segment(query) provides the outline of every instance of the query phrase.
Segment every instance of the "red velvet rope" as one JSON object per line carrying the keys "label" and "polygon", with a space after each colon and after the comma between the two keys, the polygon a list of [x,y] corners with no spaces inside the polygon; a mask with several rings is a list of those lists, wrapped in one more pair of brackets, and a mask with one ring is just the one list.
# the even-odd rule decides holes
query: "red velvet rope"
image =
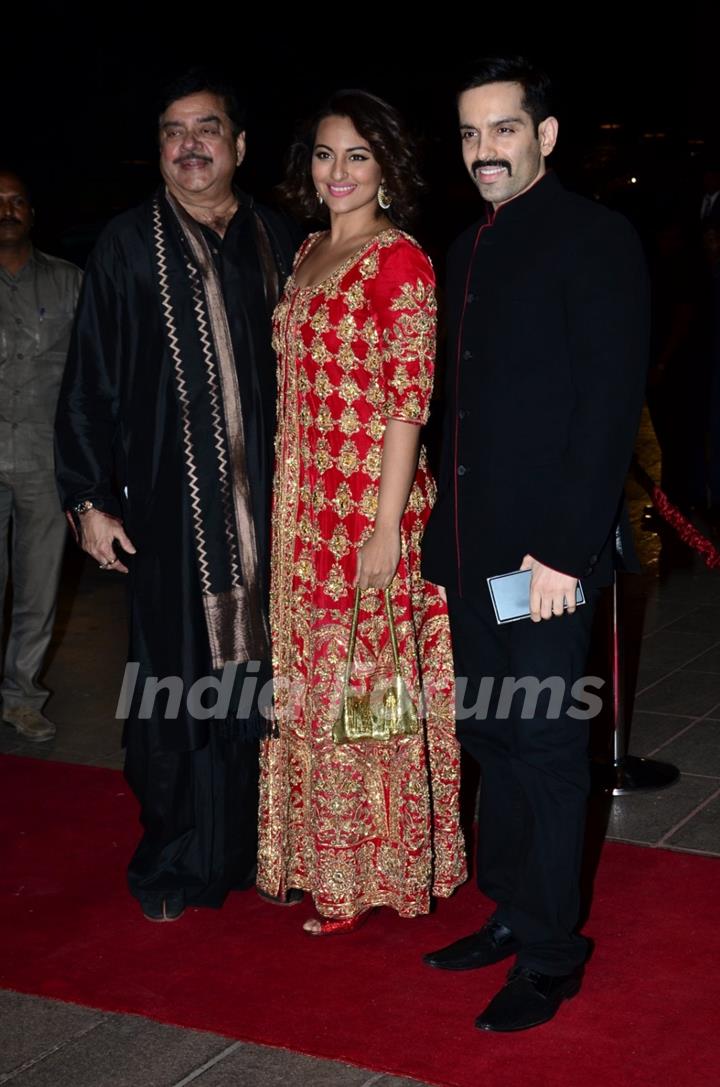
{"label": "red velvet rope", "polygon": [[710,540],[697,530],[669,499],[659,486],[654,485],[651,494],[653,503],[661,516],[675,531],[681,540],[703,556],[706,565],[710,568],[720,567],[720,553]]}

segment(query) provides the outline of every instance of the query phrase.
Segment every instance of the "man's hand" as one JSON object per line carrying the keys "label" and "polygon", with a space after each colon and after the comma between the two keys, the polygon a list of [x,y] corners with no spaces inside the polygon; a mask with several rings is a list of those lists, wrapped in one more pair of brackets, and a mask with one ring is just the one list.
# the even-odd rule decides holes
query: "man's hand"
{"label": "man's hand", "polygon": [[[549,619],[553,616],[561,616],[565,609],[570,615],[576,611],[576,599],[577,579],[557,571],[536,560],[530,555],[525,555],[520,570],[532,570],[530,590],[530,612],[532,621],[539,622],[543,619]],[[563,607],[567,600],[567,608]]]}
{"label": "man's hand", "polygon": [[80,532],[80,545],[102,568],[128,574],[128,569],[115,554],[113,545],[116,541],[124,551],[130,554],[136,554],[136,549],[125,533],[121,521],[96,509],[92,509],[79,516]]}

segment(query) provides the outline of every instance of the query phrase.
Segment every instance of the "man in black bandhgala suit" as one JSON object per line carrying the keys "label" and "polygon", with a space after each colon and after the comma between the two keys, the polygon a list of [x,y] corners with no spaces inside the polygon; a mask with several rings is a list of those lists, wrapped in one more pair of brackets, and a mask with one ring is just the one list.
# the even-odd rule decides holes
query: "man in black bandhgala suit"
{"label": "man in black bandhgala suit", "polygon": [[[450,337],[447,408],[439,494],[423,542],[423,576],[446,587],[457,676],[466,681],[465,707],[477,704],[483,677],[494,681],[487,713],[461,713],[457,735],[482,770],[477,882],[497,907],[483,929],[425,957],[436,969],[465,970],[517,956],[507,982],[476,1022],[483,1031],[523,1030],[553,1017],[562,1000],[578,992],[588,944],[577,932],[580,866],[589,778],[587,713],[572,695],[583,679],[594,608],[600,587],[611,583],[614,551],[628,548],[622,493],[643,400],[648,348],[648,282],[639,240],[625,218],[566,190],[545,164],[558,136],[547,77],[519,58],[481,62],[459,96],[460,133],[466,166],[487,206],[481,219],[458,238],[449,255],[447,296]],[[500,625],[492,608],[487,578],[521,569],[531,571],[527,618]],[[504,679],[520,682],[509,707],[500,705]],[[551,692],[560,682],[563,693],[560,709],[553,709]],[[587,603],[575,607],[577,580],[581,582]],[[545,683],[534,706],[524,692]]]}

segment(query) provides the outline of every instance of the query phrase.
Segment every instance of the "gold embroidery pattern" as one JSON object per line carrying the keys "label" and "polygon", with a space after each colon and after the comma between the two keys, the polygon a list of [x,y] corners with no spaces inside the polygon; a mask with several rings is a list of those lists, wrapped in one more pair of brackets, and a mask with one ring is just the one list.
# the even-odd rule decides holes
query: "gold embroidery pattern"
{"label": "gold embroidery pattern", "polygon": [[342,473],[347,476],[354,474],[357,470],[359,462],[359,458],[357,448],[353,442],[349,441],[345,441],[340,449],[337,461],[337,466]]}
{"label": "gold embroidery pattern", "polygon": [[[297,289],[291,278],[274,316],[274,340],[279,362],[277,463],[273,494],[271,614],[278,736],[262,745],[258,884],[273,895],[295,886],[311,891],[321,915],[343,917],[372,905],[389,905],[405,917],[429,911],[431,894],[448,896],[465,877],[464,847],[458,819],[459,751],[455,736],[453,663],[447,614],[436,587],[424,582],[419,572],[419,542],[436,493],[423,450],[401,529],[402,556],[393,585],[393,605],[404,677],[418,706],[428,692],[423,735],[385,744],[333,745],[331,732],[340,694],[350,627],[357,548],[372,534],[381,472],[383,440],[388,415],[416,423],[426,419],[432,384],[435,317],[434,279],[427,259],[412,239],[395,229],[385,231],[321,285]],[[393,671],[382,594],[370,589],[363,595],[352,681],[359,690],[371,690]],[[314,243],[311,236],[298,258]]]}
{"label": "gold embroidery pattern", "polygon": [[[333,390],[333,386],[327,374],[322,370],[318,370],[312,385],[310,385],[309,378],[304,374],[308,389],[313,388],[319,399],[323,400],[327,398]],[[300,391],[304,391],[303,383],[299,383]]]}
{"label": "gold embroidery pattern", "polygon": [[353,499],[351,490],[347,482],[343,481],[337,487],[333,501],[334,507],[339,517],[344,519],[353,510]]}
{"label": "gold embroidery pattern", "polygon": [[392,417],[421,424],[427,422],[433,377],[432,365],[435,351],[436,306],[433,292],[421,281],[403,283],[390,307],[397,316],[393,323],[383,330],[384,363],[388,387],[387,414]]}
{"label": "gold embroidery pattern", "polygon": [[341,414],[338,426],[341,432],[345,435],[350,436],[356,433],[360,430],[360,423],[357,412],[351,407],[346,407]]}
{"label": "gold embroidery pattern", "polygon": [[341,380],[339,384],[338,391],[339,395],[349,404],[360,398],[360,390],[356,382],[346,374]]}

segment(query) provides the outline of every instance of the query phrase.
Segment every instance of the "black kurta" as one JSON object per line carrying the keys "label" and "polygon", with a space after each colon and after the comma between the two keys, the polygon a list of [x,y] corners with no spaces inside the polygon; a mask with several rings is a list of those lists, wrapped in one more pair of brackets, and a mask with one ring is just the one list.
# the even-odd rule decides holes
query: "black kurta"
{"label": "black kurta", "polygon": [[[198,678],[213,675],[193,540],[175,382],[164,329],[153,257],[151,201],[114,219],[104,231],[88,263],[59,402],[56,429],[56,466],[61,499],[66,509],[87,497],[99,508],[120,517],[138,553],[125,559],[129,569],[130,661],[140,664],[135,696],[125,730],[128,778],[141,801],[146,829],[144,868],[133,890],[167,889],[168,879],[155,876],[177,871],[178,835],[185,842],[194,819],[200,837],[215,841],[220,832],[206,832],[213,806],[223,808],[225,766],[242,766],[247,788],[254,792],[256,743],[219,745],[216,724],[194,719],[183,698],[177,719],[164,720],[165,699],[157,697],[150,719],[138,719],[141,687],[146,677],[181,677],[185,694]],[[269,508],[275,404],[275,362],[271,347],[272,297],[268,297],[258,243],[256,213],[250,199],[241,195],[239,207],[223,238],[206,231],[219,270],[237,370],[244,419],[247,467],[257,542],[264,584],[267,589]],[[285,222],[263,209],[261,213],[282,280],[288,271],[296,241]],[[253,803],[239,797],[245,835],[255,834]],[[180,263],[168,270],[183,290],[186,272]],[[191,808],[173,828],[167,825],[189,801]],[[196,841],[190,852],[205,853]],[[157,830],[148,844],[151,823]]]}

